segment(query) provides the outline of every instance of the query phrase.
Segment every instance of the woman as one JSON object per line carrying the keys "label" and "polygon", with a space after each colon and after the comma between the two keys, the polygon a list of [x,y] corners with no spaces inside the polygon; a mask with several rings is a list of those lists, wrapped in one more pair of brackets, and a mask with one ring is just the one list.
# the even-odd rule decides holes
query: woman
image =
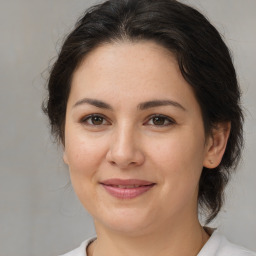
{"label": "woman", "polygon": [[240,106],[240,93],[235,72],[228,49],[217,31],[202,14],[190,7],[173,0],[110,0],[89,9],[66,39],[51,72],[48,86],[49,98],[44,109],[49,117],[53,133],[63,145],[63,160],[69,167],[72,184],[77,195],[83,205],[93,217],[97,236],[86,240],[80,247],[64,255],[71,256],[145,255],[149,256],[182,255],[256,255],[246,249],[232,244],[216,231],[201,226],[198,217],[198,211],[204,214],[208,223],[216,217],[223,203],[223,191],[231,172],[238,163],[243,143],[242,129],[243,115]]}

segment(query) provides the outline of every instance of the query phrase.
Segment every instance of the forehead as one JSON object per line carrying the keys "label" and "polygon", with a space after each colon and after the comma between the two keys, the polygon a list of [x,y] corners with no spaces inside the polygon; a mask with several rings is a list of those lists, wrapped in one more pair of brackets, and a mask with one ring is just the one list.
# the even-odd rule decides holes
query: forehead
{"label": "forehead", "polygon": [[195,100],[194,94],[190,85],[186,82],[182,76],[176,59],[172,53],[162,46],[150,41],[144,41],[140,42],[121,42],[101,45],[89,53],[84,59],[74,74],[71,89],[71,97],[79,98],[82,93],[84,97],[92,96],[91,97],[114,99],[118,98],[126,100],[130,98],[141,100],[142,96],[146,100],[151,100],[155,97],[162,98],[170,97],[176,100]]}
{"label": "forehead", "polygon": [[160,45],[152,41],[142,41],[136,42],[124,41],[119,42],[111,43],[106,43],[101,45],[97,47],[87,54],[81,64],[78,68],[77,71],[83,66],[90,66],[91,68],[98,69],[102,71],[107,70],[107,68],[114,68],[118,71],[122,69],[126,69],[128,71],[143,70],[147,71],[155,69],[158,67],[160,68],[160,62],[164,64],[172,65],[177,67],[177,73],[179,71],[176,59],[173,53],[168,50]]}

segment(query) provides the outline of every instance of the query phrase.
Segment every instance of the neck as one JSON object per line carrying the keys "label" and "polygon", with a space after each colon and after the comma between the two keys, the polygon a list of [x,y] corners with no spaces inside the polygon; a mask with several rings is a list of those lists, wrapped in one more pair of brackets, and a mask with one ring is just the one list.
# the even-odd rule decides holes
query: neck
{"label": "neck", "polygon": [[146,233],[138,235],[122,234],[119,232],[111,231],[101,228],[95,223],[97,234],[97,240],[88,248],[88,256],[128,256],[132,255],[149,256],[165,256],[169,255],[176,256],[196,256],[209,238],[208,234],[203,229],[197,220],[193,225],[187,223],[180,225],[176,222],[169,225],[165,223],[153,232]]}

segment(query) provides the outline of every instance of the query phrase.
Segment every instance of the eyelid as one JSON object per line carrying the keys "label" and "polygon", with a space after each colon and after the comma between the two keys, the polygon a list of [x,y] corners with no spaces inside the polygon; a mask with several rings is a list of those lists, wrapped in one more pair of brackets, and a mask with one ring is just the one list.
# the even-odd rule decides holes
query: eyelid
{"label": "eyelid", "polygon": [[[163,127],[170,126],[176,124],[176,121],[172,118],[168,116],[161,114],[153,114],[148,117],[147,116],[146,122],[143,123],[143,125],[148,125],[160,128]],[[81,123],[85,125],[91,126],[93,127],[97,127],[105,125],[110,125],[111,123],[105,115],[96,113],[94,113],[82,117],[79,121]],[[169,121],[167,122],[169,123],[161,125],[153,124],[148,124],[153,118],[157,118],[158,117],[165,119],[165,121]],[[92,117],[99,117],[103,119],[103,123],[98,125],[94,124],[91,124],[87,122],[90,118],[94,118]]]}
{"label": "eyelid", "polygon": [[176,124],[176,121],[172,118],[168,116],[161,114],[155,114],[151,115],[148,117],[146,122],[142,124],[145,124],[149,122],[151,120],[156,117],[164,118],[164,119],[168,120],[168,124],[161,125],[149,124],[152,126],[159,127],[159,128],[168,126]]}
{"label": "eyelid", "polygon": [[[95,127],[97,126],[108,125],[110,124],[110,120],[109,122],[108,120],[103,114],[93,113],[94,114],[90,114],[85,116],[81,118],[79,122],[85,125],[91,126],[95,126]],[[105,123],[98,125],[90,124],[89,125],[86,121],[94,117],[100,117],[104,119],[108,124],[103,124]]]}

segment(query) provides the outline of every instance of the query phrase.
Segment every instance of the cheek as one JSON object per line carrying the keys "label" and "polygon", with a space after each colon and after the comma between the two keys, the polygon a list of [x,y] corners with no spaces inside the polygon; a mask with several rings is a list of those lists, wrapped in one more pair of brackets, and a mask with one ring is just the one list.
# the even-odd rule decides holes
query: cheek
{"label": "cheek", "polygon": [[174,134],[174,136],[170,136],[161,140],[159,140],[153,144],[150,142],[147,143],[151,143],[151,155],[155,157],[155,161],[163,166],[168,166],[174,171],[186,167],[185,169],[193,169],[197,167],[201,167],[203,162],[204,156],[204,142],[203,137],[201,140],[197,135],[182,133],[184,134]]}
{"label": "cheek", "polygon": [[94,198],[95,189],[94,188],[97,181],[97,171],[101,162],[102,156],[100,148],[96,142],[95,144],[95,140],[91,140],[83,136],[77,136],[77,132],[75,136],[71,136],[71,133],[68,134],[70,135],[66,137],[65,152],[67,158],[71,182],[74,190],[79,199],[83,205],[86,209],[90,209],[91,205],[94,205],[90,198]]}
{"label": "cheek", "polygon": [[75,136],[70,135],[66,137],[65,152],[66,157],[68,161],[68,164],[70,172],[71,180],[72,178],[74,184],[79,182],[82,183],[84,177],[88,178],[94,175],[96,171],[98,166],[101,164],[102,158],[104,154],[104,149],[102,146],[103,143],[99,144],[97,140],[87,137],[83,135],[79,136],[75,132]]}
{"label": "cheek", "polygon": [[179,197],[185,197],[190,195],[188,194],[194,194],[195,190],[197,189],[203,165],[204,146],[203,139],[200,141],[197,136],[191,136],[191,133],[183,133],[181,137],[177,134],[174,136],[169,138],[158,142],[154,148],[151,152],[152,160],[154,164],[159,171],[160,178],[164,185],[165,195],[167,196],[174,193]]}

